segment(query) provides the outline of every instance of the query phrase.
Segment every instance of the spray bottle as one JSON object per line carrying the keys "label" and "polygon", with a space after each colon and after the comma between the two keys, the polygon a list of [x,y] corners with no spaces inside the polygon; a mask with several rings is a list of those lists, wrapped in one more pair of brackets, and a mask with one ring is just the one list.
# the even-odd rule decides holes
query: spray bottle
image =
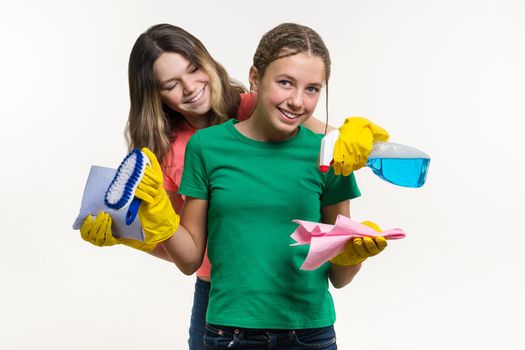
{"label": "spray bottle", "polygon": [[[430,161],[429,155],[413,147],[395,143],[387,142],[377,142],[373,146],[368,158],[367,166],[371,168],[374,174],[386,181],[399,186],[415,188],[421,187],[425,183]],[[321,172],[327,172],[333,159],[333,153],[335,144],[339,136],[339,130],[333,130],[325,135],[321,142],[319,161],[319,168]]]}

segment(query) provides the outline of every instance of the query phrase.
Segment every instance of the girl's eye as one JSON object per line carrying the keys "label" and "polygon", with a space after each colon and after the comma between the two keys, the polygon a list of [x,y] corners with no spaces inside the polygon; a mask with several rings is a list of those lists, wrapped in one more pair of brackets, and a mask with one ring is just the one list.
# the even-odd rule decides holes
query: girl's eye
{"label": "girl's eye", "polygon": [[279,83],[282,87],[289,87],[291,84],[291,82],[287,80],[280,80]]}
{"label": "girl's eye", "polygon": [[169,81],[160,86],[160,90],[166,91],[170,91],[172,90],[178,85],[178,81],[174,79],[175,80]]}
{"label": "girl's eye", "polygon": [[174,83],[171,83],[165,86],[164,89],[165,90],[171,91],[172,90],[176,87],[178,83],[176,82],[172,82]]}
{"label": "girl's eye", "polygon": [[195,73],[199,68],[196,66],[192,66],[191,70],[190,68],[190,73]]}
{"label": "girl's eye", "polygon": [[319,91],[320,90],[316,87],[309,87],[306,89],[308,93],[318,93]]}

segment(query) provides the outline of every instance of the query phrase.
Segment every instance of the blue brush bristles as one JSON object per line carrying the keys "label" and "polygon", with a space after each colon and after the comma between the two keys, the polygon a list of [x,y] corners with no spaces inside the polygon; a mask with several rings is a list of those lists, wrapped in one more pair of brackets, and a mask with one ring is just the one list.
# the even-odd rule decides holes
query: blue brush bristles
{"label": "blue brush bristles", "polygon": [[147,159],[143,153],[138,149],[134,149],[127,155],[121,163],[105,195],[104,201],[107,206],[112,209],[119,210],[125,207],[133,201],[135,191],[144,173]]}

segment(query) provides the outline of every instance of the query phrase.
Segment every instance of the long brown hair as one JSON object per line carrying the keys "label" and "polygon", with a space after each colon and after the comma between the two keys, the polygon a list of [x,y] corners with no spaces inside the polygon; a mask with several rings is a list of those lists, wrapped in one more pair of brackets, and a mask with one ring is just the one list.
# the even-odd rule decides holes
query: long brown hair
{"label": "long brown hair", "polygon": [[153,71],[153,66],[158,57],[165,52],[179,53],[194,65],[204,70],[209,77],[209,83],[211,94],[211,109],[208,114],[210,125],[223,122],[235,116],[240,104],[240,94],[247,91],[242,85],[230,78],[223,66],[214,60],[201,42],[195,37],[183,29],[169,24],[159,24],[151,27],[138,37],[132,49],[129,60],[128,71],[130,98],[130,110],[125,133],[129,148],[136,148],[147,147],[153,151],[161,163],[170,150],[171,139],[170,137],[174,123],[174,119],[183,116],[162,103],[160,96],[159,85]]}
{"label": "long brown hair", "polygon": [[328,81],[330,76],[331,62],[329,52],[324,42],[319,34],[309,27],[293,23],[283,23],[264,34],[260,41],[253,58],[253,65],[257,70],[259,76],[262,77],[266,69],[270,63],[278,59],[294,55],[305,52],[319,57],[323,60],[325,69],[326,101],[326,124],[325,129],[328,125]]}

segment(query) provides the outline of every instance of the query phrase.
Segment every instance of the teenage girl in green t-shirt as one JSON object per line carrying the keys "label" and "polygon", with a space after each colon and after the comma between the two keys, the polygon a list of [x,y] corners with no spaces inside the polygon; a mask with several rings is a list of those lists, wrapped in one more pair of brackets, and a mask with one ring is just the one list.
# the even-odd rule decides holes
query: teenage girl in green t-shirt
{"label": "teenage girl in green t-shirt", "polygon": [[[288,146],[305,138],[304,145],[311,148],[312,157],[302,158],[303,169],[288,171],[294,174],[294,183],[308,182],[312,176],[308,171],[314,168],[318,142],[298,125],[311,116],[317,104],[321,88],[326,85],[330,72],[330,60],[328,51],[319,35],[310,28],[294,24],[281,24],[264,35],[254,56],[254,64],[250,71],[251,88],[257,92],[257,106],[251,118],[243,122],[209,129],[230,128],[231,134],[238,138],[238,143],[270,144],[277,160],[283,145]],[[180,218],[174,211],[162,186],[162,173],[154,155],[147,149],[143,149],[153,163],[147,170],[136,195],[143,200],[139,213],[147,243],[161,243],[181,271],[190,275],[200,266],[208,237],[217,233],[207,231],[214,225],[208,220],[219,220],[208,214],[216,197],[228,189],[216,185],[216,176],[228,166],[218,167],[215,173],[210,173],[212,164],[207,160],[205,143],[188,149],[186,161],[202,162],[201,172],[196,175],[209,193],[193,197],[187,196]],[[235,319],[226,314],[227,324],[208,324],[205,338],[207,347],[218,349],[228,347],[247,349],[273,344],[277,348],[298,349],[316,345],[318,349],[335,349],[335,334],[333,330],[333,314],[321,320],[319,324],[309,309],[309,297],[296,288],[290,288],[287,278],[269,278],[260,282],[272,284],[272,288],[260,290],[270,291],[293,307],[296,312],[294,318],[284,323],[260,311],[266,306],[271,307],[271,295],[259,296],[251,291],[242,292],[246,281],[238,280],[239,298],[251,298],[253,305],[243,299],[251,319]],[[318,289],[327,290],[327,279],[337,288],[347,285],[359,270],[363,260],[382,251],[387,244],[383,237],[358,239],[349,243],[343,252],[325,267],[324,281],[304,275],[305,289],[312,290]],[[271,254],[272,240],[264,240],[267,246],[252,250],[253,259],[240,259],[232,252],[229,257],[232,261],[225,265],[228,269],[215,277],[212,271],[212,295],[214,284],[224,285],[222,278],[229,272],[235,273],[253,261],[269,264],[278,268],[289,269],[291,279],[296,281],[304,271],[299,271],[300,261],[287,259],[281,254]],[[349,200],[352,194],[327,202],[323,206],[324,186],[333,180],[319,179],[320,196],[291,192],[286,186],[281,193],[274,192],[276,197],[295,198],[288,203],[289,208],[300,206],[301,198],[318,201],[320,221],[333,224],[337,215],[349,216]],[[242,242],[254,243],[250,225],[239,227],[231,226],[231,236]],[[264,203],[251,202],[254,222],[264,215],[273,202],[266,197]],[[292,234],[269,225],[268,232],[276,235],[276,245],[283,236]],[[237,147],[231,151],[242,163],[257,153],[236,153]],[[215,301],[219,303],[228,295],[218,295]],[[190,181],[186,193],[190,193],[195,182]],[[239,195],[234,199],[242,203],[246,196]],[[274,220],[304,219],[301,217],[291,217],[283,219],[279,217]],[[213,320],[221,319],[220,311],[216,311]],[[275,177],[269,181],[277,183],[282,179]],[[220,237],[209,240],[210,250],[214,241]],[[285,227],[280,221],[273,226]],[[268,174],[275,174],[274,169],[268,169]],[[330,297],[326,308],[332,307]],[[276,252],[284,247],[275,245]],[[298,269],[290,269],[290,264],[294,264]],[[293,153],[288,157],[295,162]],[[307,162],[314,163],[307,169]],[[231,312],[240,312],[233,307]]]}
{"label": "teenage girl in green t-shirt", "polygon": [[[126,130],[129,148],[149,147],[163,166],[163,171],[166,176],[173,177],[172,171],[167,160],[177,159],[175,166],[182,167],[181,160],[174,156],[173,144],[183,142],[182,137],[175,139],[174,134],[179,132],[178,126],[186,123],[197,129],[205,128],[212,124],[221,123],[236,115],[248,117],[253,108],[251,103],[246,106],[242,100],[239,105],[239,95],[244,89],[231,81],[226,72],[210,55],[202,43],[184,29],[167,24],[159,24],[153,26],[139,36],[134,45],[129,60],[130,113]],[[364,165],[374,140],[384,140],[386,132],[375,124],[360,118],[347,118],[341,129],[341,147],[334,154],[334,170],[346,175]],[[94,220],[90,215],[81,227],[81,238],[97,246],[107,246],[122,244],[143,250],[162,258],[171,261],[161,245],[150,244],[113,237],[111,230],[111,218],[108,214],[99,213]],[[201,270],[197,278],[194,303],[192,310],[189,345],[191,350],[203,350],[202,338],[209,286],[209,273]],[[183,198],[167,185],[167,191],[175,211],[180,212]],[[324,131],[324,124],[311,117],[303,125],[318,132]],[[294,173],[294,168],[290,167],[290,173]]]}

